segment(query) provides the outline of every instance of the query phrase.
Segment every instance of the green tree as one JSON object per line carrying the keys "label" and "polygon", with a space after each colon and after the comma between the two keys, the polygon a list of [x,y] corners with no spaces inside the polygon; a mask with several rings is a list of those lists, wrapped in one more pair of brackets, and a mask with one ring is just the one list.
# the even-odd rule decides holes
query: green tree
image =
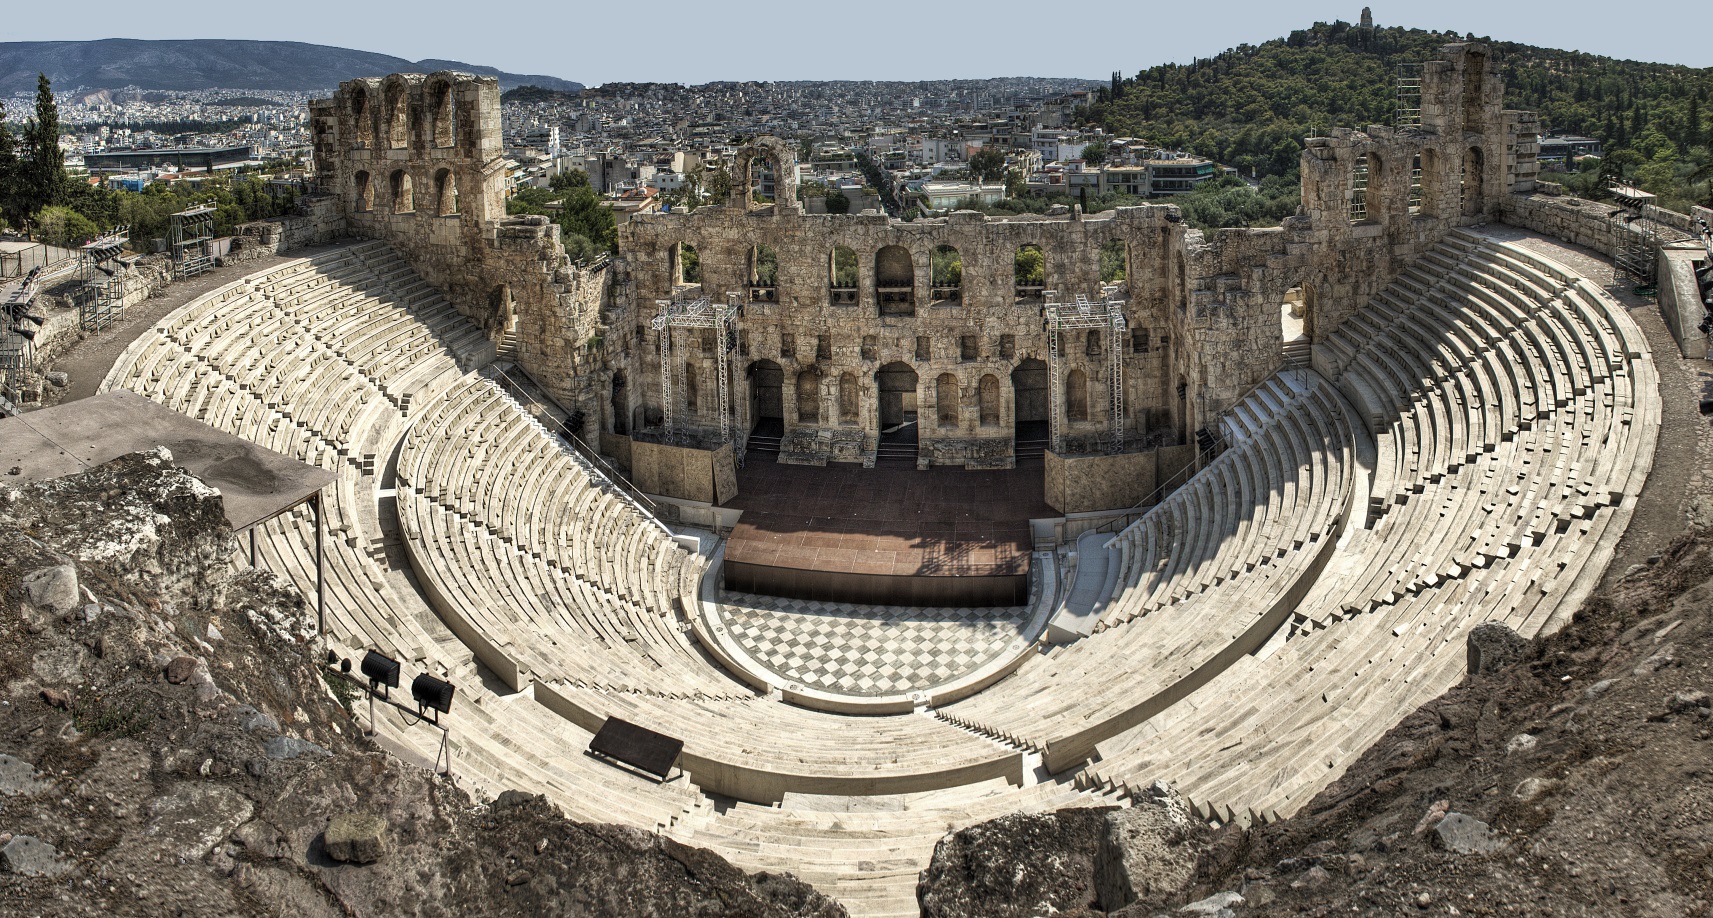
{"label": "green tree", "polygon": [[1081,155],[1083,162],[1088,166],[1098,168],[1107,161],[1108,149],[1104,142],[1099,141],[1085,145]]}
{"label": "green tree", "polygon": [[50,81],[44,74],[39,74],[35,118],[26,124],[23,153],[26,161],[22,164],[19,194],[23,198],[21,205],[28,213],[62,202],[66,183],[63,165],[63,153],[59,146],[59,119]]}
{"label": "green tree", "polygon": [[1002,180],[1005,176],[1007,169],[1005,155],[993,147],[984,147],[970,158],[968,165],[971,173],[977,182],[985,184]]}
{"label": "green tree", "polygon": [[12,225],[22,225],[28,215],[17,199],[20,166],[15,138],[5,120],[5,109],[0,106],[0,219]]}
{"label": "green tree", "polygon": [[834,189],[825,196],[824,200],[826,212],[830,214],[845,214],[849,212],[851,205],[850,199],[840,190]]}
{"label": "green tree", "polygon": [[94,223],[73,209],[62,206],[49,206],[41,209],[35,216],[34,222],[43,241],[55,246],[70,248],[80,245],[98,234],[99,230]]}
{"label": "green tree", "polygon": [[1038,247],[1026,246],[1018,249],[1014,257],[1014,280],[1017,285],[1038,285],[1044,282],[1044,255]]}

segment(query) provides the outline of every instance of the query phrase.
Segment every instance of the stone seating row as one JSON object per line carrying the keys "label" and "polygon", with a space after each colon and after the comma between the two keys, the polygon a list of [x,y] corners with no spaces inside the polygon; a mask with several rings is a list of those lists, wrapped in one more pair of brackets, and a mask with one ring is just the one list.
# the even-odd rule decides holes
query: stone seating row
{"label": "stone seating row", "polygon": [[1084,781],[1090,786],[1128,788],[1160,778],[1172,781],[1212,819],[1272,818],[1291,814],[1324,788],[1405,712],[1444,691],[1464,671],[1463,636],[1481,621],[1502,621],[1528,636],[1555,625],[1577,606],[1603,570],[1649,468],[1659,423],[1657,376],[1633,322],[1565,270],[1519,248],[1457,233],[1425,260],[1435,277],[1402,276],[1349,327],[1332,336],[1347,345],[1333,364],[1394,416],[1383,419],[1373,529],[1355,529],[1304,598],[1288,638],[1242,659],[1156,717],[1102,743]]}
{"label": "stone seating row", "polygon": [[1353,437],[1343,400],[1312,372],[1294,371],[1288,394],[1272,387],[1241,413],[1247,427],[1225,454],[1111,542],[1122,556],[1111,612],[1094,635],[1027,660],[1011,677],[980,694],[937,710],[945,720],[1045,753],[1049,769],[1060,770],[1088,756],[1098,742],[1141,723],[1275,634],[1330,552],[1351,503]]}

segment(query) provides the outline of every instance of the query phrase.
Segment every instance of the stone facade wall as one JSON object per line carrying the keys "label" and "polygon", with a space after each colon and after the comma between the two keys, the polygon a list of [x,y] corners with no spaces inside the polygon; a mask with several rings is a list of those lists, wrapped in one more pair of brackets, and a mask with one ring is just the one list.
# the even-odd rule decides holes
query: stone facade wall
{"label": "stone facade wall", "polygon": [[[506,218],[497,85],[493,78],[446,72],[347,81],[331,99],[312,103],[319,185],[328,196],[309,217],[286,225],[286,240],[353,235],[388,240],[494,339],[515,330],[521,366],[564,407],[583,411],[605,443],[657,425],[662,419],[658,301],[687,293],[745,302],[730,382],[733,428],[745,432],[763,412],[781,417],[786,452],[803,461],[860,458],[878,446],[885,400],[913,401],[926,463],[983,466],[1010,465],[1018,420],[1045,420],[1049,345],[1038,290],[1017,290],[1012,265],[1020,247],[1039,247],[1045,264],[1044,289],[1101,299],[1101,246],[1125,244],[1125,331],[1068,332],[1060,342],[1059,414],[1066,453],[1102,450],[1112,425],[1106,384],[1113,347],[1122,352],[1126,445],[1133,450],[1186,441],[1280,366],[1281,306],[1300,291],[1310,338],[1325,337],[1451,227],[1505,217],[1537,186],[1538,123],[1531,113],[1505,112],[1497,62],[1481,43],[1459,43],[1424,68],[1422,125],[1400,130],[1376,126],[1309,140],[1303,156],[1303,211],[1277,229],[1192,232],[1172,205],[1147,205],[1104,213],[990,219],[973,211],[905,223],[877,214],[809,215],[795,199],[793,144],[764,137],[740,151],[731,199],[695,212],[636,216],[620,226],[619,252],[607,266],[587,269],[567,262],[555,226],[535,217]],[[705,434],[718,428],[714,346],[701,330],[677,330],[670,357],[680,430]],[[959,285],[932,283],[934,251],[954,247],[963,263]],[[773,202],[752,201],[747,164],[768,161],[777,184]],[[853,252],[859,281],[854,289],[832,287],[833,252]],[[777,259],[777,281],[761,284],[755,268],[763,246]],[[683,287],[688,246],[700,267],[699,290]],[[1360,175],[1364,210],[1353,213]]]}
{"label": "stone facade wall", "polygon": [[1708,315],[1695,274],[1696,268],[1707,262],[1707,251],[1700,242],[1668,246],[1660,252],[1658,288],[1658,300],[1661,314],[1686,359],[1705,359],[1708,353],[1708,335],[1701,328]]}
{"label": "stone facade wall", "polygon": [[1501,217],[1505,223],[1534,231],[1586,247],[1607,256],[1613,255],[1617,247],[1618,224],[1611,217],[1622,209],[1607,204],[1557,195],[1548,190],[1529,195],[1513,195],[1503,203]]}

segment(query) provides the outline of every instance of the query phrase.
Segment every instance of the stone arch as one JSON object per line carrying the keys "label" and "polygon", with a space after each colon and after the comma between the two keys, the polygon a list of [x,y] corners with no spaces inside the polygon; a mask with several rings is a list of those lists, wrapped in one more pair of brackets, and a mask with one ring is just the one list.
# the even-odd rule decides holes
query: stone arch
{"label": "stone arch", "polygon": [[854,425],[860,423],[859,401],[859,388],[856,376],[853,372],[847,371],[840,375],[838,392],[839,422],[843,425]]}
{"label": "stone arch", "polygon": [[783,370],[779,364],[769,359],[761,359],[750,363],[747,372],[750,383],[751,417],[759,422],[766,419],[783,420]]}
{"label": "stone arch", "polygon": [[1462,212],[1465,217],[1477,217],[1482,215],[1485,209],[1484,188],[1485,173],[1484,162],[1484,152],[1481,147],[1472,145],[1464,152],[1462,171]]}
{"label": "stone arch", "polygon": [[1014,256],[1014,285],[1015,297],[1019,300],[1034,300],[1042,297],[1045,287],[1045,264],[1044,251],[1039,244],[1027,243],[1017,247]]}
{"label": "stone arch", "polygon": [[749,159],[746,174],[742,177],[746,184],[748,191],[746,206],[752,208],[759,206],[769,207],[777,202],[777,178],[783,173],[774,155],[767,152],[759,152]]}
{"label": "stone arch", "polygon": [[702,276],[699,255],[694,245],[687,242],[680,242],[673,248],[669,266],[671,285],[692,284],[700,284]]}
{"label": "stone arch", "polygon": [[860,276],[858,259],[853,249],[842,245],[835,245],[829,253],[829,300],[832,305],[856,305],[859,300],[859,290]]}
{"label": "stone arch", "polygon": [[384,105],[382,111],[386,148],[399,149],[407,147],[409,134],[408,125],[409,100],[408,85],[402,77],[395,75],[387,80],[383,86]]}
{"label": "stone arch", "polygon": [[1020,361],[1012,373],[1014,423],[1020,425],[1036,423],[1044,424],[1049,418],[1049,389],[1048,368],[1045,362],[1037,358],[1026,358]]}
{"label": "stone arch", "polygon": [[777,292],[779,264],[777,251],[770,245],[758,244],[751,247],[749,263],[750,300],[768,303],[777,302]]}
{"label": "stone arch", "polygon": [[800,425],[819,425],[821,415],[821,396],[819,372],[814,367],[798,372],[796,379],[796,392],[797,420]]}
{"label": "stone arch", "polygon": [[979,379],[977,398],[979,413],[979,425],[984,428],[999,427],[1001,410],[1000,403],[1000,383],[994,374],[985,374]]}
{"label": "stone arch", "polygon": [[367,88],[359,82],[352,88],[350,97],[351,101],[350,105],[355,133],[352,144],[353,148],[366,148],[373,145],[373,117]]}
{"label": "stone arch", "polygon": [[1066,374],[1065,387],[1065,417],[1072,422],[1085,422],[1089,420],[1089,399],[1087,374],[1081,368],[1073,368]]}
{"label": "stone arch", "polygon": [[359,170],[353,175],[353,183],[355,195],[355,210],[359,212],[366,212],[372,209],[372,186],[370,175],[367,171]]}
{"label": "stone arch", "polygon": [[409,171],[403,169],[395,169],[389,177],[389,189],[394,213],[406,213],[415,211],[413,188]]}
{"label": "stone arch", "polygon": [[914,265],[910,252],[902,246],[890,245],[879,250],[876,254],[875,270],[877,301],[882,316],[913,316],[915,312],[914,283]]}
{"label": "stone arch", "polygon": [[915,421],[917,416],[917,396],[918,376],[911,366],[902,362],[894,362],[883,365],[876,371],[875,378],[879,403],[879,421],[882,431]]}
{"label": "stone arch", "polygon": [[434,182],[435,188],[436,213],[440,216],[453,216],[459,213],[458,191],[455,174],[448,168],[441,168],[436,173]]}
{"label": "stone arch", "polygon": [[772,169],[772,209],[775,214],[800,212],[797,202],[797,167],[794,145],[778,138],[764,135],[738,150],[734,157],[729,204],[742,213],[754,208],[753,193],[754,160],[761,159]]}
{"label": "stone arch", "polygon": [[430,122],[427,140],[428,145],[437,148],[450,148],[456,144],[456,98],[452,82],[443,76],[430,79],[427,95]]}
{"label": "stone arch", "polygon": [[938,426],[942,428],[955,428],[959,425],[960,405],[959,383],[956,375],[949,373],[941,373],[936,380],[936,417]]}
{"label": "stone arch", "polygon": [[1112,238],[1103,243],[1099,250],[1099,272],[1100,282],[1103,286],[1112,285],[1127,285],[1129,273],[1129,246],[1123,238]]}
{"label": "stone arch", "polygon": [[962,291],[963,265],[961,255],[955,247],[942,243],[933,250],[930,261],[930,278],[931,300],[935,302],[960,300]]}
{"label": "stone arch", "polygon": [[497,329],[501,333],[511,329],[515,314],[515,304],[508,284],[499,284],[491,291],[489,299],[489,314],[492,325],[489,330]]}

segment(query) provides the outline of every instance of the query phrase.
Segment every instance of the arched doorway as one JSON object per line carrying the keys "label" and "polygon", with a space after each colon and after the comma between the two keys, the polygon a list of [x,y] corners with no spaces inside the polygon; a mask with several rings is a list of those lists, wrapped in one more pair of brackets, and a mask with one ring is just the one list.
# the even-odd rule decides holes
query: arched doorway
{"label": "arched doorway", "polygon": [[1021,361],[1010,375],[1013,388],[1014,442],[1018,459],[1039,457],[1049,441],[1049,381],[1047,364],[1040,359],[1028,358]]}
{"label": "arched doorway", "polygon": [[879,396],[880,425],[883,431],[915,422],[917,414],[917,394],[918,378],[916,373],[909,365],[899,362],[885,364],[878,370],[875,377]]}
{"label": "arched doorway", "polygon": [[748,369],[750,400],[749,404],[754,433],[775,437],[783,435],[783,372],[781,366],[772,360],[763,359],[752,362]]}

